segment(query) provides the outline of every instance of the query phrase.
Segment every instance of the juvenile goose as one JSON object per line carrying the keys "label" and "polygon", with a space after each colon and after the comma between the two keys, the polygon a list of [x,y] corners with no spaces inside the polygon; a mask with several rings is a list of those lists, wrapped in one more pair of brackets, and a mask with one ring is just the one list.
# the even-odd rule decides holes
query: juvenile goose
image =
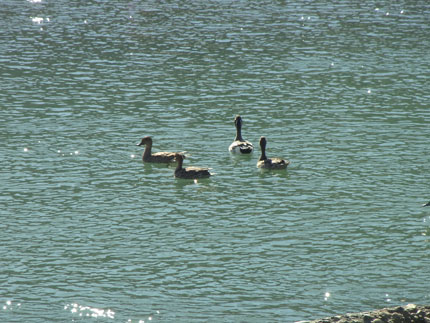
{"label": "juvenile goose", "polygon": [[290,162],[289,160],[286,160],[278,158],[267,158],[265,153],[266,145],[267,142],[265,137],[263,135],[260,139],[261,156],[260,157],[258,162],[257,163],[257,167],[259,168],[274,169],[286,169]]}
{"label": "juvenile goose", "polygon": [[172,152],[159,152],[152,154],[151,155],[152,143],[152,138],[149,136],[145,136],[137,146],[140,146],[145,145],[145,149],[142,158],[143,162],[158,163],[169,163],[176,162],[176,156],[180,153]]}
{"label": "juvenile goose", "polygon": [[178,178],[192,179],[203,178],[207,178],[212,175],[209,171],[209,168],[205,168],[193,167],[182,168],[183,160],[185,158],[184,155],[180,154],[176,154],[176,159],[178,162],[178,164],[175,170],[174,176]]}
{"label": "juvenile goose", "polygon": [[236,129],[236,135],[235,139],[231,145],[229,147],[229,151],[234,153],[238,153],[247,154],[252,152],[253,150],[253,146],[250,142],[243,139],[241,133],[242,122],[242,118],[238,115],[237,114],[234,121]]}

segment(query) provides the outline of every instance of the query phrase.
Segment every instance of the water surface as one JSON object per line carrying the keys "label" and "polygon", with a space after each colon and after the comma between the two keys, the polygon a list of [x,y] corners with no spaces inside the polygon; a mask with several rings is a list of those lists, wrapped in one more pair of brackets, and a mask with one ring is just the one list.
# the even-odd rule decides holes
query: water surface
{"label": "water surface", "polygon": [[[71,321],[136,322],[142,321],[179,322],[223,321],[236,322],[289,322],[406,303],[429,303],[429,257],[430,211],[420,205],[428,200],[429,160],[427,149],[429,112],[430,46],[428,41],[430,9],[425,1],[384,5],[375,2],[293,1],[147,1],[32,1],[3,1],[0,5],[1,31],[0,54],[1,185],[0,206],[0,319],[9,322]],[[138,141],[147,134],[154,138],[154,151],[188,151],[184,165],[213,167],[214,177],[196,182],[173,178],[174,166],[143,165]],[[287,172],[262,172],[255,167],[259,155],[258,140],[263,134],[268,140],[267,156],[291,159]],[[233,120],[236,114],[243,115],[243,135],[257,147],[251,156],[233,157],[227,150],[235,135]]]}

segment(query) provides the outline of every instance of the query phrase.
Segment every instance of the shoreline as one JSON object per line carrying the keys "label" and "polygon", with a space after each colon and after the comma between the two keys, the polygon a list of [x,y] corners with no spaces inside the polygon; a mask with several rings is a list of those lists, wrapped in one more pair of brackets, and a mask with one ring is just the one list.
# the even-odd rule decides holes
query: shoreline
{"label": "shoreline", "polygon": [[338,315],[315,320],[306,320],[295,322],[296,323],[349,323],[430,323],[430,305],[421,305],[410,304],[403,306],[398,306],[356,313],[347,313],[342,315]]}

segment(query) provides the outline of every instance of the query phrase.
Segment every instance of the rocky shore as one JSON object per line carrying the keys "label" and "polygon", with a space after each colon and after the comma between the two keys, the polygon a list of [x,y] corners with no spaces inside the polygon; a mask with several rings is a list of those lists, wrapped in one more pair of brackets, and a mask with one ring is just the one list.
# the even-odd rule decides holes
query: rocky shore
{"label": "rocky shore", "polygon": [[409,304],[405,306],[398,306],[390,308],[386,308],[367,312],[356,313],[352,313],[315,320],[309,321],[301,321],[300,323],[352,323],[430,323],[430,306],[422,306],[413,304]]}

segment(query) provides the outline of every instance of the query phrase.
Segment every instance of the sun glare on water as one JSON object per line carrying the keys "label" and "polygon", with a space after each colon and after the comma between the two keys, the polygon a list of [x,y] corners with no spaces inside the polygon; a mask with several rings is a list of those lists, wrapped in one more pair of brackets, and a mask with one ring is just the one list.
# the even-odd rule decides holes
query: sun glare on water
{"label": "sun glare on water", "polygon": [[76,303],[71,303],[73,304],[68,304],[64,306],[64,309],[71,312],[73,314],[75,314],[81,317],[103,318],[107,318],[114,319],[115,315],[115,312],[109,309],[106,310],[87,306],[80,305]]}

